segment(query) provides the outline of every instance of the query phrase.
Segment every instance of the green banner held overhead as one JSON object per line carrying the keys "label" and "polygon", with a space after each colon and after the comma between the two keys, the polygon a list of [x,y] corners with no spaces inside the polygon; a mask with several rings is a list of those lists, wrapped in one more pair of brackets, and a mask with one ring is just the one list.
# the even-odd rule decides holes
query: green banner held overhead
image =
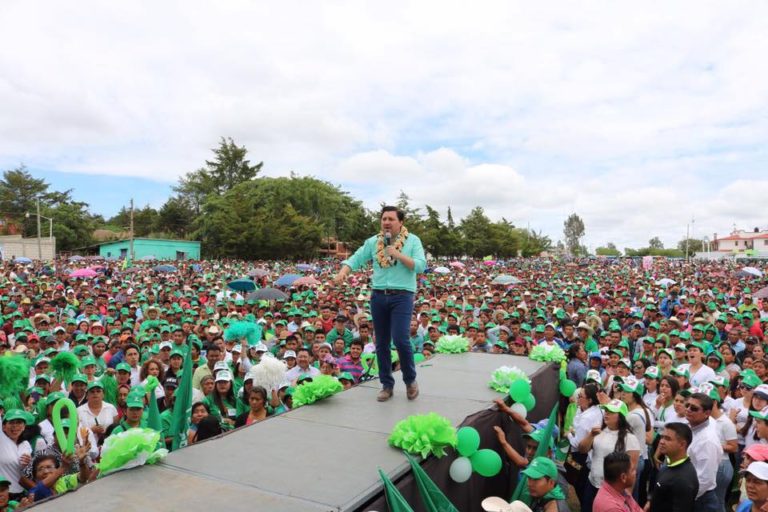
{"label": "green banner held overhead", "polygon": [[[547,425],[544,429],[544,434],[541,438],[545,441],[540,442],[535,454],[534,458],[539,457],[545,457],[552,444],[552,433],[557,421],[558,404],[555,404],[549,417]],[[528,490],[527,483],[528,478],[524,475],[522,475],[514,491],[510,501],[520,500],[530,506],[531,500]]]}
{"label": "green banner held overhead", "polygon": [[404,453],[410,464],[412,469],[414,478],[417,484],[421,498],[427,512],[460,512],[456,508],[424,470],[411,456],[404,452]]}
{"label": "green banner held overhead", "polygon": [[384,484],[386,499],[390,512],[413,512],[413,510],[394,484],[380,468],[379,471],[380,477]]}

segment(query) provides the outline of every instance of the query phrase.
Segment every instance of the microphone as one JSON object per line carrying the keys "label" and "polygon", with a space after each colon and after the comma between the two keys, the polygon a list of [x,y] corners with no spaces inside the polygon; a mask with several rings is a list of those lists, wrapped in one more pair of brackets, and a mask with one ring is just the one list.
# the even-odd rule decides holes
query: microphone
{"label": "microphone", "polygon": [[[384,241],[385,247],[387,247],[391,245],[391,240],[392,236],[391,232],[387,231],[385,232],[384,233]],[[391,264],[393,261],[393,257],[388,255],[388,259]]]}

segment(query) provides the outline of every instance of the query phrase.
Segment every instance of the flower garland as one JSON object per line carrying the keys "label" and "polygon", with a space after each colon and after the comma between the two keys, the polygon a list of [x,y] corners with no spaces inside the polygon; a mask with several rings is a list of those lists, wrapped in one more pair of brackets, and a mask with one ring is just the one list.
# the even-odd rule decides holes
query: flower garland
{"label": "flower garland", "polygon": [[[385,252],[384,234],[381,231],[378,235],[376,257],[380,267],[385,268],[389,267],[392,264]],[[402,226],[399,233],[395,239],[393,246],[397,251],[401,251],[409,234],[408,229],[404,226]]]}

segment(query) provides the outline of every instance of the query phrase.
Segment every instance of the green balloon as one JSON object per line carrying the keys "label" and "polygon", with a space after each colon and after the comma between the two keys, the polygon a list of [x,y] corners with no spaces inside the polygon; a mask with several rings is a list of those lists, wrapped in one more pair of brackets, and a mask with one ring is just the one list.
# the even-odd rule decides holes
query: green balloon
{"label": "green balloon", "polygon": [[[54,428],[56,438],[63,453],[69,455],[73,455],[75,451],[75,447],[78,424],[78,415],[75,403],[70,398],[61,398],[55,402],[52,412],[52,421]],[[69,419],[70,423],[68,432],[65,432],[62,422],[61,413],[61,408],[66,408],[69,414]]]}
{"label": "green balloon", "polygon": [[522,403],[526,409],[529,412],[535,408],[536,404],[536,400],[535,396],[531,394],[532,395],[529,395],[523,400],[519,403]]}
{"label": "green balloon", "polygon": [[577,387],[576,383],[569,379],[565,379],[560,381],[559,389],[561,394],[566,397],[571,397],[575,391],[576,391]]}
{"label": "green balloon", "polygon": [[462,456],[471,457],[476,451],[477,453],[480,443],[480,436],[478,431],[472,427],[462,427],[457,432],[457,450]]}
{"label": "green balloon", "polygon": [[502,460],[498,453],[490,449],[482,449],[473,454],[470,458],[473,470],[482,476],[487,477],[492,477],[496,475],[500,472],[502,465]]}
{"label": "green balloon", "polygon": [[531,391],[530,383],[523,379],[519,379],[512,382],[510,386],[509,396],[516,402],[522,402],[526,397],[530,395]]}
{"label": "green balloon", "polygon": [[418,353],[414,354],[414,363],[419,363],[424,361],[425,360],[425,356],[421,353]]}

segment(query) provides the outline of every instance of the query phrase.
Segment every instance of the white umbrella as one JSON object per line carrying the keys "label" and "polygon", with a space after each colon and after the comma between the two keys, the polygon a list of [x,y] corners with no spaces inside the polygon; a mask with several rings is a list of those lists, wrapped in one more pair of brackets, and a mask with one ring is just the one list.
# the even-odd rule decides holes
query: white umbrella
{"label": "white umbrella", "polygon": [[752,275],[752,276],[761,277],[763,276],[763,272],[758,269],[754,267],[747,266],[747,267],[742,268],[742,272]]}
{"label": "white umbrella", "polygon": [[677,282],[670,278],[663,278],[657,281],[656,280],[656,284],[662,286],[667,286],[675,284]]}
{"label": "white umbrella", "polygon": [[445,274],[450,273],[450,269],[446,268],[448,267],[441,266],[433,269],[433,272],[440,274]]}
{"label": "white umbrella", "polygon": [[492,283],[502,285],[518,284],[522,281],[517,277],[505,274],[501,274],[493,279]]}

